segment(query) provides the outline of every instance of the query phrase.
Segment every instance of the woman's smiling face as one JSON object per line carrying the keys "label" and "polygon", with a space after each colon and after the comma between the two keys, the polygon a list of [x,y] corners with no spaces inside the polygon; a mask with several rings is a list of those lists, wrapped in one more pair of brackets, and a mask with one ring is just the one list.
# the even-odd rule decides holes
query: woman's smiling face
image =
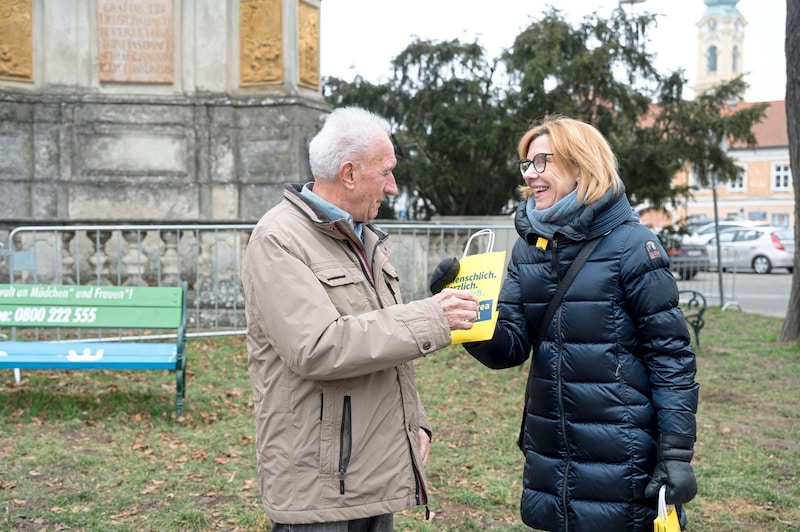
{"label": "woman's smiling face", "polygon": [[[578,174],[577,170],[568,167],[564,168],[555,162],[552,153],[549,135],[542,135],[535,138],[528,147],[526,158],[533,161],[536,157],[535,164],[531,164],[525,172],[523,177],[527,186],[532,189],[532,196],[535,200],[535,208],[539,210],[548,208],[577,188]],[[546,163],[543,171],[539,174],[535,169],[541,167],[539,162],[543,156],[538,154],[546,154],[545,159]]]}

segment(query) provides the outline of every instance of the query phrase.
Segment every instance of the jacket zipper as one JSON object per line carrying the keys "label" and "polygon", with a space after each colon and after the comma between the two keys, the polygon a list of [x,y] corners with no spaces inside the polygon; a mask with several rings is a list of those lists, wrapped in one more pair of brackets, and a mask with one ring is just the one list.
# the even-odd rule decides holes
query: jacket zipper
{"label": "jacket zipper", "polygon": [[351,397],[347,394],[344,398],[341,427],[340,432],[340,444],[339,471],[340,494],[345,494],[345,477],[348,465],[351,458],[352,446],[351,408]]}
{"label": "jacket zipper", "polygon": [[[569,476],[569,472],[571,464],[571,455],[569,442],[566,435],[566,422],[564,413],[563,396],[562,376],[563,356],[563,346],[560,340],[561,336],[561,324],[563,304],[559,306],[557,317],[556,338],[559,339],[557,343],[558,347],[557,382],[557,394],[560,412],[560,419],[562,434],[562,438],[566,454],[566,463],[563,475],[562,491],[561,496],[565,522],[565,530],[569,530],[569,515],[567,505],[567,484],[566,480]],[[558,240],[554,238],[552,242],[553,250],[553,261],[552,270],[554,274],[554,278],[561,283],[561,277],[559,273],[557,252],[558,250]]]}
{"label": "jacket zipper", "polygon": [[358,245],[353,243],[352,241],[348,240],[347,245],[351,250],[357,257],[362,270],[368,280],[373,288],[375,287],[375,281],[374,276],[371,269],[367,264],[366,257],[361,251]]}
{"label": "jacket zipper", "polygon": [[415,492],[415,501],[417,505],[426,505],[426,521],[429,517],[429,510],[427,507],[427,495],[423,487],[421,476],[416,466],[412,462],[412,466],[414,473],[416,487]]}
{"label": "jacket zipper", "polygon": [[[371,268],[367,263],[366,257],[360,250],[360,246],[351,239],[350,236],[340,230],[335,223],[332,223],[332,227],[343,235],[347,240],[346,242],[351,251],[358,257],[362,271],[370,282],[373,288],[377,291],[378,287],[373,273],[374,269],[374,263]],[[392,288],[388,280],[383,279],[396,305],[399,303],[397,295]],[[373,260],[376,256],[376,250],[379,245],[386,240],[385,236],[376,242],[372,252]]]}
{"label": "jacket zipper", "polygon": [[393,299],[395,304],[398,304],[399,302],[397,298],[397,294],[394,291],[388,279],[384,278],[384,281],[389,292]]}
{"label": "jacket zipper", "polygon": [[558,267],[558,239],[554,237],[551,246],[552,251],[551,256],[551,275],[552,279],[558,282],[561,280],[560,275]]}
{"label": "jacket zipper", "polygon": [[359,244],[358,246],[349,235],[341,231],[335,223],[331,222],[333,229],[341,234],[345,237],[347,245],[350,249],[358,258],[362,270],[373,287],[375,287],[375,280],[372,272],[367,263],[366,256],[361,252]]}
{"label": "jacket zipper", "polygon": [[[563,475],[562,491],[561,496],[565,522],[565,530],[569,530],[569,515],[567,505],[567,481],[571,464],[571,454],[569,442],[566,435],[566,424],[564,412],[562,378],[563,352],[563,347],[559,340],[559,358],[557,368],[557,386],[558,390],[557,394],[558,398],[560,413],[560,419],[562,434],[562,440],[565,448],[566,456],[566,460],[565,469]],[[561,318],[561,309],[558,310],[557,333],[560,338]]]}
{"label": "jacket zipper", "polygon": [[413,460],[413,449],[409,440],[409,452],[413,461],[411,463],[415,481],[415,501],[417,505],[426,505],[426,521],[429,517],[429,510],[427,507],[427,494],[425,491],[420,472]]}

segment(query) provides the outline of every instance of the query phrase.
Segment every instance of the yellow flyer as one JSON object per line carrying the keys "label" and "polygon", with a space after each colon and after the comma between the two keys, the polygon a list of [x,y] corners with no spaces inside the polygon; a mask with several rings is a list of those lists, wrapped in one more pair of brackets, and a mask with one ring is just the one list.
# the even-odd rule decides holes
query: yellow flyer
{"label": "yellow flyer", "polygon": [[456,279],[445,287],[460,290],[469,290],[478,298],[479,304],[478,317],[470,330],[452,330],[451,335],[453,344],[492,339],[498,315],[497,303],[501,287],[505,264],[505,251],[469,255],[459,259],[460,268]]}

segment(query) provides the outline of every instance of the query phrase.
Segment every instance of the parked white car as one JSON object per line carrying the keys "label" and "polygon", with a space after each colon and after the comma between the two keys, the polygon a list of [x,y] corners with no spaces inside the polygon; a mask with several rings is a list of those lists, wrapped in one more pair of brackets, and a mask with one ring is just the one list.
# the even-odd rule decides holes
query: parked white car
{"label": "parked white car", "polygon": [[[706,245],[715,235],[715,225],[713,221],[712,222],[699,226],[690,234],[683,237],[682,242],[686,244],[695,244]],[[769,224],[764,222],[745,220],[719,220],[718,223],[720,231],[731,228],[738,227],[751,227],[768,226]]]}
{"label": "parked white car", "polygon": [[[786,235],[786,229],[772,226],[756,226],[754,227],[738,227],[730,228],[720,231],[719,240],[720,246],[721,268],[725,271],[754,271],[760,274],[770,273],[774,268],[784,268],[793,273],[794,253],[789,253],[779,235]],[[717,237],[712,236],[707,245],[710,268],[716,270],[717,264]]]}
{"label": "parked white car", "polygon": [[786,250],[790,255],[794,256],[795,252],[795,238],[794,231],[790,229],[784,229],[775,233],[780,240]]}

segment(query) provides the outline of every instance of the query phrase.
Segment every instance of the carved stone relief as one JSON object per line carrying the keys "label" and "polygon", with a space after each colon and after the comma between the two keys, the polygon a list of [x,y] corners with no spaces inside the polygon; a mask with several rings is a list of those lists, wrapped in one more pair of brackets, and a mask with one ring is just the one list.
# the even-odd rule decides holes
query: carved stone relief
{"label": "carved stone relief", "polygon": [[283,53],[281,23],[282,19],[281,0],[241,0],[240,5],[239,19],[240,25],[239,31],[240,37],[240,85],[246,85],[273,83],[279,83],[283,81]]}
{"label": "carved stone relief", "polygon": [[1,0],[0,5],[0,78],[27,81],[33,81],[32,17],[32,0]]}
{"label": "carved stone relief", "polygon": [[320,55],[319,44],[320,40],[319,27],[320,15],[318,7],[299,1],[299,41],[298,46],[300,83],[318,89],[320,82],[320,76],[319,61]]}

